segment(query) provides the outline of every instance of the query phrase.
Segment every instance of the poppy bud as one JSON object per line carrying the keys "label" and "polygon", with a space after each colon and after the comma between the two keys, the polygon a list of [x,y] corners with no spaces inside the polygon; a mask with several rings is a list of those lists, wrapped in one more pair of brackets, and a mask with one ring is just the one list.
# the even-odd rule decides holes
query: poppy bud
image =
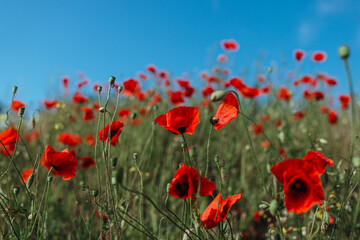
{"label": "poppy bud", "polygon": [[12,92],[13,92],[14,95],[17,91],[18,87],[17,86],[13,86]]}
{"label": "poppy bud", "polygon": [[105,112],[105,108],[104,107],[100,107],[99,110],[99,112],[104,113]]}
{"label": "poppy bud", "polygon": [[47,180],[50,184],[52,182],[53,178],[52,176],[48,176]]}
{"label": "poppy bud", "polygon": [[273,67],[267,67],[266,70],[268,73],[271,73],[273,69],[271,68]]}
{"label": "poppy bud", "polygon": [[213,126],[214,125],[219,122],[219,118],[212,117],[210,118],[210,122]]}
{"label": "poppy bud", "polygon": [[115,177],[112,177],[111,179],[111,183],[112,185],[116,185],[117,183],[117,181]]}
{"label": "poppy bud", "polygon": [[98,92],[101,92],[102,90],[102,86],[98,86],[97,89]]}
{"label": "poppy bud", "polygon": [[138,153],[134,153],[133,156],[133,158],[136,162],[138,158]]}
{"label": "poppy bud", "polygon": [[278,204],[276,200],[272,200],[270,203],[269,207],[270,213],[274,216],[275,216],[278,208]]}
{"label": "poppy bud", "polygon": [[36,123],[35,118],[33,117],[31,122],[32,126],[32,129],[35,129]]}
{"label": "poppy bud", "polygon": [[215,155],[214,160],[216,164],[219,164],[219,155]]}
{"label": "poppy bud", "polygon": [[14,187],[13,192],[16,197],[20,192],[20,189],[18,187]]}
{"label": "poppy bud", "polygon": [[267,204],[263,203],[259,205],[259,208],[267,210],[265,209],[268,209],[269,205],[266,203]]}
{"label": "poppy bud", "polygon": [[121,86],[119,86],[118,89],[118,93],[120,93],[122,91],[123,87]]}
{"label": "poppy bud", "polygon": [[27,180],[26,184],[27,188],[30,188],[34,180],[34,174],[30,174],[30,175]]}
{"label": "poppy bud", "polygon": [[123,174],[123,169],[121,168],[115,171],[115,178],[117,183],[121,183],[122,182]]}
{"label": "poppy bud", "polygon": [[116,78],[113,76],[112,75],[109,79],[110,86],[111,84],[112,86],[115,82]]}
{"label": "poppy bud", "polygon": [[166,190],[168,194],[169,193],[169,189],[171,185],[172,184],[168,183],[167,184]]}
{"label": "poppy bud", "polygon": [[93,189],[92,192],[93,197],[97,198],[96,197],[98,196],[99,192],[99,190],[95,189]]}
{"label": "poppy bud", "polygon": [[19,110],[19,115],[22,116],[24,115],[25,109],[24,107],[20,107]]}
{"label": "poppy bud", "polygon": [[158,104],[155,104],[153,107],[154,110],[157,110],[158,108]]}
{"label": "poppy bud", "polygon": [[118,158],[114,156],[115,157],[111,157],[111,159],[110,159],[112,167],[116,168],[114,167],[116,167]]}
{"label": "poppy bud", "polygon": [[185,151],[186,149],[186,145],[183,141],[181,144],[182,149]]}
{"label": "poppy bud", "polygon": [[83,187],[84,185],[84,181],[80,181],[79,183],[80,187]]}
{"label": "poppy bud", "polygon": [[339,56],[343,59],[347,59],[349,56],[349,47],[347,45],[343,45],[338,48],[338,52]]}
{"label": "poppy bud", "polygon": [[219,90],[214,92],[211,94],[211,98],[210,96],[211,101],[215,102],[223,100],[228,92],[229,91]]}
{"label": "poppy bud", "polygon": [[134,120],[137,116],[137,114],[135,112],[131,114],[131,119]]}
{"label": "poppy bud", "polygon": [[196,157],[197,153],[197,150],[195,146],[191,145],[189,148],[189,153],[190,157]]}
{"label": "poppy bud", "polygon": [[329,227],[330,221],[330,217],[327,211],[324,211],[322,217],[321,231],[323,234],[327,234],[326,233]]}

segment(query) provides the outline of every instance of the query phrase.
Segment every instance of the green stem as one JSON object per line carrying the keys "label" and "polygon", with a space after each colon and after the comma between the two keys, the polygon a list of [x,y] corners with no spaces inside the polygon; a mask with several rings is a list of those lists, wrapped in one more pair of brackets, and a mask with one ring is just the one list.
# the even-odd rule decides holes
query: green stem
{"label": "green stem", "polygon": [[211,124],[210,127],[208,139],[207,146],[206,155],[207,153],[206,163],[205,178],[207,178],[209,163],[209,156],[210,158],[209,154],[210,144],[212,132],[213,127]]}

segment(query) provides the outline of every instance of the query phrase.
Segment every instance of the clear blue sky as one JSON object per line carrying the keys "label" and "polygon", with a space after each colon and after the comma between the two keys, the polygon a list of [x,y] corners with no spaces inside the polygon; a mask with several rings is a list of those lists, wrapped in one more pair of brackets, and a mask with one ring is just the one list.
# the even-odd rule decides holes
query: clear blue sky
{"label": "clear blue sky", "polygon": [[[187,71],[193,76],[196,71],[209,67],[221,50],[219,43],[222,39],[234,38],[240,43],[240,50],[232,56],[237,59],[232,73],[236,73],[245,67],[255,68],[253,62],[265,53],[262,64],[269,65],[272,60],[280,61],[282,52],[290,68],[295,65],[291,54],[296,47],[307,51],[322,50],[328,52],[328,61],[316,67],[334,76],[342,83],[346,80],[343,65],[337,55],[337,47],[343,43],[351,45],[351,66],[357,91],[360,75],[360,3],[355,0],[314,0],[292,1],[228,1],[212,0],[206,1],[176,0],[82,1],[78,0],[52,1],[46,0],[40,1],[0,0],[0,101],[8,103],[11,96],[11,86],[16,85],[20,87],[17,98],[33,106],[46,97],[53,97],[58,90],[60,76],[67,75],[74,79],[78,71],[82,71],[94,82],[107,80],[110,75],[114,75],[121,81],[136,74],[139,70],[143,70],[147,64],[151,63],[178,76]],[[337,87],[339,92],[347,92],[347,85],[343,83]]]}

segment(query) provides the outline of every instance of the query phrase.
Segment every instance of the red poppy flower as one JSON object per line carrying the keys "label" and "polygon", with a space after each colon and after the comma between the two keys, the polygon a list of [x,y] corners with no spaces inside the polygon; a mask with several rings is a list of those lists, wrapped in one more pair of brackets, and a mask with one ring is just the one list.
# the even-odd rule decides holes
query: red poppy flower
{"label": "red poppy flower", "polygon": [[290,91],[291,90],[289,90],[285,87],[280,87],[279,91],[277,95],[277,97],[279,100],[288,101],[291,99],[292,95]]}
{"label": "red poppy flower", "polygon": [[88,101],[88,98],[87,98],[79,92],[76,92],[73,97],[72,99],[73,103],[77,104],[78,103],[84,103]]}
{"label": "red poppy flower", "polygon": [[285,206],[288,212],[294,211],[295,213],[299,214],[307,212],[314,204],[321,204],[324,199],[324,193],[320,179],[320,175],[325,171],[326,166],[333,165],[333,161],[331,159],[327,159],[323,154],[317,152],[311,151],[304,157],[304,160],[298,159],[289,159],[274,165],[271,169],[272,172],[280,183],[284,184]]}
{"label": "red poppy flower", "polygon": [[263,88],[262,89],[262,93],[266,94],[270,92],[272,89],[271,85],[269,84],[268,84]]}
{"label": "red poppy flower", "polygon": [[283,159],[287,159],[288,157],[288,155],[285,149],[281,146],[279,146],[278,149],[278,151],[280,155]]}
{"label": "red poppy flower", "polygon": [[198,123],[200,123],[199,114],[199,110],[195,107],[190,107],[182,106],[180,107],[174,108],[169,111],[166,113],[157,117],[154,121],[169,131],[175,134],[181,134],[186,133],[192,135]]}
{"label": "red poppy flower", "polygon": [[86,156],[82,157],[78,160],[81,160],[82,164],[81,162],[81,167],[83,170],[87,170],[88,169],[96,164],[95,160],[91,157],[89,156]]}
{"label": "red poppy flower", "polygon": [[22,178],[25,183],[27,183],[27,181],[30,175],[32,174],[33,170],[34,169],[27,169],[23,171],[21,175]]}
{"label": "red poppy flower", "polygon": [[208,85],[210,86],[206,86],[201,92],[204,98],[207,98],[209,96],[215,91],[212,87],[213,86]]}
{"label": "red poppy flower", "polygon": [[279,128],[282,126],[282,121],[280,120],[276,120],[275,123],[276,127]]}
{"label": "red poppy flower", "polygon": [[194,92],[195,92],[195,88],[191,87],[187,87],[183,92],[183,96],[187,98],[191,98]]}
{"label": "red poppy flower", "polygon": [[44,158],[42,162],[42,163],[49,171],[51,167],[53,168],[52,173],[61,177],[65,180],[69,180],[73,178],[75,176],[77,168],[77,159],[66,149],[61,152],[57,152],[49,145],[48,145],[45,150]]}
{"label": "red poppy flower", "polygon": [[241,78],[235,77],[230,80],[230,85],[232,86],[238,90],[242,89],[243,88],[247,86],[243,83],[243,82]]}
{"label": "red poppy flower", "polygon": [[264,122],[269,122],[271,119],[269,115],[265,115],[261,117],[261,120]]}
{"label": "red poppy flower", "polygon": [[25,139],[30,142],[35,140],[40,136],[40,132],[38,131],[35,131],[25,134]]}
{"label": "red poppy flower", "polygon": [[306,53],[304,53],[306,52],[300,49],[296,49],[294,52],[294,56],[295,60],[299,62],[302,61],[305,56]]}
{"label": "red poppy flower", "polygon": [[171,103],[172,104],[176,106],[183,104],[184,102],[183,96],[181,91],[170,91],[170,99],[169,99]]}
{"label": "red poppy flower", "polygon": [[221,42],[221,46],[224,50],[231,51],[237,51],[239,49],[239,45],[236,40],[232,39],[228,39],[230,40],[222,40]]}
{"label": "red poppy flower", "polygon": [[322,113],[327,113],[329,110],[329,108],[325,105],[319,107],[319,112]]}
{"label": "red poppy flower", "polygon": [[336,110],[332,110],[328,112],[328,122],[333,125],[337,124],[337,121],[338,119]]}
{"label": "red poppy flower", "polygon": [[162,101],[162,99],[160,95],[161,94],[156,93],[156,95],[155,93],[151,102],[148,104],[151,106],[155,105],[157,103]]}
{"label": "red poppy flower", "polygon": [[123,109],[119,110],[118,114],[122,119],[126,119],[129,115],[130,117],[131,112],[130,110],[125,108],[126,109]]}
{"label": "red poppy flower", "polygon": [[123,92],[126,97],[128,97],[135,94],[136,92],[140,90],[140,88],[137,81],[133,79],[128,79],[128,80],[123,82],[124,90]]}
{"label": "red poppy flower", "polygon": [[196,197],[193,195],[196,195],[198,191],[199,179],[199,175],[201,180],[201,186],[199,192],[200,196],[207,196],[212,194],[215,189],[215,184],[207,179],[201,176],[199,172],[194,168],[183,164],[178,170],[175,175],[170,185],[169,190],[169,194],[173,197],[184,199],[189,198],[196,200]]}
{"label": "red poppy flower", "polygon": [[218,62],[226,62],[227,60],[227,56],[223,54],[220,54],[220,56],[219,54],[217,58]]}
{"label": "red poppy flower", "polygon": [[80,135],[78,134],[72,134],[64,132],[65,133],[61,133],[58,137],[57,140],[62,143],[66,145],[71,146],[73,147],[78,145],[81,144],[82,141]]}
{"label": "red poppy flower", "polygon": [[265,79],[263,75],[258,75],[257,77],[257,81],[261,83],[265,81]]}
{"label": "red poppy flower", "polygon": [[[221,193],[219,193],[216,198],[212,201],[204,211],[201,216],[201,220],[207,229],[210,229],[217,226],[220,222],[225,220],[226,219],[231,208],[236,202],[240,201],[242,194],[237,194],[224,199],[222,199],[222,197]],[[219,199],[220,197],[220,201],[219,203]]]}
{"label": "red poppy flower", "polygon": [[94,102],[93,105],[93,109],[96,111],[100,110],[99,109],[99,104],[96,102]]}
{"label": "red poppy flower", "polygon": [[326,60],[327,56],[326,52],[322,51],[315,51],[312,56],[312,60],[316,62],[324,62]]}
{"label": "red poppy flower", "polygon": [[[15,148],[16,141],[17,135],[17,129],[16,131],[13,127],[9,127],[11,128],[7,129],[0,133],[0,139],[4,145],[9,154],[12,154]],[[0,146],[0,152],[5,155],[7,155],[7,154],[2,144]],[[20,135],[19,138],[20,140]]]}
{"label": "red poppy flower", "polygon": [[350,103],[350,99],[351,100],[349,95],[340,95],[339,98],[341,104],[341,108],[343,109],[347,109]]}
{"label": "red poppy flower", "polygon": [[297,119],[302,119],[306,116],[305,115],[303,112],[299,111],[299,112],[294,113],[290,119],[292,121],[299,120]]}
{"label": "red poppy flower", "polygon": [[94,114],[93,113],[92,108],[88,107],[81,107],[81,109],[84,113],[83,118],[84,121],[89,121],[95,118]]}
{"label": "red poppy flower", "polygon": [[184,80],[178,79],[177,82],[178,83],[180,87],[185,89],[189,87],[190,87],[190,82],[186,80]]}
{"label": "red poppy flower", "polygon": [[148,78],[148,77],[145,73],[141,72],[139,72],[138,75],[141,80],[147,80]]}
{"label": "red poppy flower", "polygon": [[214,117],[216,120],[214,124],[213,124],[215,129],[218,130],[222,128],[222,127],[226,125],[238,115],[239,109],[238,101],[236,97],[235,97],[233,93],[229,92],[225,97],[222,102],[219,106],[216,113]]}
{"label": "red poppy flower", "polygon": [[89,146],[95,146],[96,140],[94,135],[93,134],[90,134],[86,135],[84,139]]}
{"label": "red poppy flower", "polygon": [[168,75],[166,71],[160,71],[159,73],[159,77],[164,79],[168,77]]}
{"label": "red poppy flower", "polygon": [[68,88],[69,84],[69,78],[67,77],[63,77],[62,79],[62,83],[64,88]]}
{"label": "red poppy flower", "polygon": [[[113,121],[111,125],[110,136],[110,142],[112,146],[115,146],[118,141],[118,138],[122,131],[124,125],[123,124],[121,121]],[[103,141],[103,136],[105,140],[106,141],[108,137],[109,127],[110,129],[110,123],[105,126],[105,131],[104,133],[104,129],[101,129],[98,134],[99,134],[99,140],[102,141]]]}
{"label": "red poppy flower", "polygon": [[44,100],[43,103],[46,109],[49,109],[56,108],[56,104],[59,102],[56,100],[51,100],[53,101],[49,100]]}
{"label": "red poppy flower", "polygon": [[239,91],[243,97],[250,98],[255,98],[259,96],[262,92],[262,90],[257,88],[253,88],[245,86],[246,87],[244,87],[240,89],[239,90]]}
{"label": "red poppy flower", "polygon": [[23,102],[16,100],[14,100],[11,105],[11,109],[16,113],[20,112],[19,111],[20,106],[21,107],[25,107],[25,104]]}
{"label": "red poppy flower", "polygon": [[256,124],[252,123],[252,125],[251,125],[254,131],[255,135],[259,135],[263,133],[264,129],[262,124],[260,123]]}
{"label": "red poppy flower", "polygon": [[147,71],[148,71],[154,74],[156,73],[156,67],[154,65],[150,64],[146,67]]}
{"label": "red poppy flower", "polygon": [[313,92],[309,90],[305,90],[304,92],[304,96],[307,100],[311,100],[314,99],[318,101],[324,99],[324,97],[325,97],[323,92],[319,91],[315,91]]}
{"label": "red poppy flower", "polygon": [[333,78],[327,78],[326,81],[327,85],[332,86],[333,86],[337,85],[337,81]]}

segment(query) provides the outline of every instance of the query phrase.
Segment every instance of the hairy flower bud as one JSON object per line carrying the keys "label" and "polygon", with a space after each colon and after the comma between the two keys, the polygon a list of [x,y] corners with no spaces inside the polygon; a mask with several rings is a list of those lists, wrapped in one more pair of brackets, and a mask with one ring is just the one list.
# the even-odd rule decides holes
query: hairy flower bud
{"label": "hairy flower bud", "polygon": [[211,98],[210,96],[211,101],[215,102],[223,100],[228,92],[229,91],[219,90],[214,92],[211,94]]}
{"label": "hairy flower bud", "polygon": [[339,56],[343,59],[347,59],[348,58],[350,53],[349,48],[347,45],[343,45],[338,48],[338,52]]}
{"label": "hairy flower bud", "polygon": [[109,79],[110,86],[111,84],[112,86],[115,82],[116,78],[113,76],[112,75]]}
{"label": "hairy flower bud", "polygon": [[18,87],[17,86],[13,86],[12,92],[13,92],[14,95],[17,91]]}
{"label": "hairy flower bud", "polygon": [[16,187],[14,187],[13,192],[16,197],[20,192],[20,188]]}
{"label": "hairy flower bud", "polygon": [[34,180],[34,174],[30,174],[26,183],[27,188],[30,188]]}

